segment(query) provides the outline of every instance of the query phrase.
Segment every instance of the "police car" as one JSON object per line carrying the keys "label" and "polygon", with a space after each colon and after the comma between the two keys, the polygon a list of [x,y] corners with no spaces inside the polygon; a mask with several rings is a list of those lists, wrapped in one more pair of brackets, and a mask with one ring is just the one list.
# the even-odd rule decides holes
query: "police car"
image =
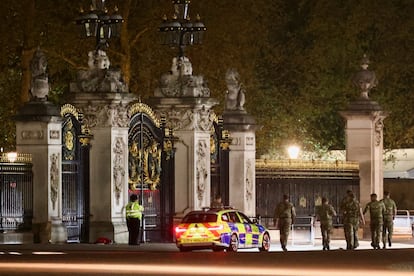
{"label": "police car", "polygon": [[211,249],[214,251],[221,251],[225,250],[231,252],[235,252],[240,248],[259,248],[260,251],[269,251],[270,247],[270,236],[268,231],[264,226],[252,221],[243,213],[234,209],[227,208],[221,209],[211,209],[205,208],[202,210],[190,212],[184,217],[179,225],[175,229],[176,245],[180,251],[190,251],[196,249]]}

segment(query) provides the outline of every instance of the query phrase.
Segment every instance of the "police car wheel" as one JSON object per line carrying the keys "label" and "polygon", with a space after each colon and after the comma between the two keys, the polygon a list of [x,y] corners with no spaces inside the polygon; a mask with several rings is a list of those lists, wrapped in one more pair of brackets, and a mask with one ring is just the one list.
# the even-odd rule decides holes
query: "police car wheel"
{"label": "police car wheel", "polygon": [[233,234],[231,237],[230,243],[228,248],[227,249],[228,252],[237,252],[238,248],[239,242],[238,238],[236,234]]}
{"label": "police car wheel", "polygon": [[263,235],[262,242],[262,246],[260,247],[259,248],[260,251],[269,251],[270,247],[270,237],[268,233],[266,233]]}

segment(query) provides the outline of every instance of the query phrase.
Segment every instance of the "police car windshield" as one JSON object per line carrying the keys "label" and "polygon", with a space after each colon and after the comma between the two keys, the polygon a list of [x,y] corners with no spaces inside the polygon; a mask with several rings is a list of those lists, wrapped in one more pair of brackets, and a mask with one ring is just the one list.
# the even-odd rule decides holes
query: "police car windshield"
{"label": "police car windshield", "polygon": [[185,223],[189,223],[206,222],[216,222],[217,220],[217,216],[218,215],[214,214],[196,213],[194,214],[189,214],[186,216],[184,218],[182,222]]}

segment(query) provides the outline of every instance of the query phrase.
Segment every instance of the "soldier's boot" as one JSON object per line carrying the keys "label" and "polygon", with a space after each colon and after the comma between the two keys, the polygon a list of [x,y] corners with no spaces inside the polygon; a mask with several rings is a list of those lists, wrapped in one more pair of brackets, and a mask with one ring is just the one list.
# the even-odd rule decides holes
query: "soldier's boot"
{"label": "soldier's boot", "polygon": [[392,244],[391,240],[391,238],[389,235],[388,237],[388,244],[390,248]]}

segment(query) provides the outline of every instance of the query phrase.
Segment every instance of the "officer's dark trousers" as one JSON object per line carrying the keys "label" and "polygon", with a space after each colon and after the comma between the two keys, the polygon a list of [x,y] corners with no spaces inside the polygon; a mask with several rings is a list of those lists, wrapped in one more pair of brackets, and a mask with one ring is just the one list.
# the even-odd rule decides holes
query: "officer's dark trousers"
{"label": "officer's dark trousers", "polygon": [[140,243],[139,237],[140,225],[140,219],[136,218],[128,218],[127,221],[127,226],[129,234],[129,239],[128,244],[131,245],[139,245]]}

